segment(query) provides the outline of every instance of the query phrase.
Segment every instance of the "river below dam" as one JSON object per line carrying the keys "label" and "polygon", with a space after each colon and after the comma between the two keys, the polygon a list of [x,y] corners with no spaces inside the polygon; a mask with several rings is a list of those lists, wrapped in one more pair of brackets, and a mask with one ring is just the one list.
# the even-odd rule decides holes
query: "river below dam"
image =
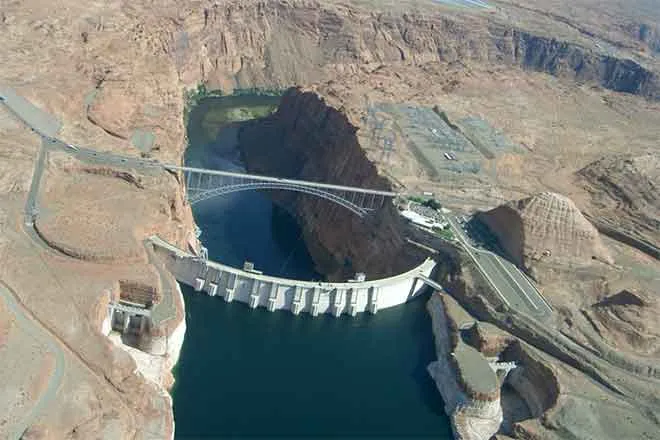
{"label": "river below dam", "polygon": [[[306,312],[298,316],[282,311],[271,313],[262,308],[253,310],[243,303],[227,303],[221,298],[198,293],[182,285],[185,300],[187,330],[179,362],[175,370],[176,382],[173,391],[176,439],[243,437],[432,437],[436,439],[452,439],[451,431],[442,400],[425,368],[435,357],[431,323],[424,307],[428,294],[402,306],[379,311],[376,315],[360,314],[356,317],[309,316]],[[241,267],[247,259],[265,274],[311,280],[323,279],[316,273],[295,220],[274,205],[265,193],[241,192],[200,202],[193,207],[194,218],[202,233],[200,239],[214,261]],[[188,114],[188,145],[185,158],[186,166],[243,171],[237,144],[240,121],[267,114],[277,106],[278,98],[249,95],[202,99]]]}

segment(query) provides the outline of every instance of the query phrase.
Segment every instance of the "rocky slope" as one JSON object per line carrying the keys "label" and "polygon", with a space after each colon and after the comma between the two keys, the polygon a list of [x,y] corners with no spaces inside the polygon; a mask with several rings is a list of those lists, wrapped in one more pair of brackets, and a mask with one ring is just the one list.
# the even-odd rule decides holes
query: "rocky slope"
{"label": "rocky slope", "polygon": [[[306,84],[328,78],[331,71],[350,71],[361,65],[398,62],[421,64],[435,61],[448,62],[482,62],[515,65],[575,80],[595,82],[608,89],[641,95],[655,100],[660,99],[660,81],[656,69],[643,66],[638,62],[601,52],[589,41],[584,41],[579,33],[567,35],[565,40],[530,29],[513,26],[497,14],[472,14],[453,11],[447,15],[431,14],[426,11],[393,9],[386,13],[374,12],[347,4],[319,4],[309,1],[286,2],[278,0],[263,2],[232,2],[191,9],[168,46],[176,60],[181,60],[180,69],[184,78],[199,78],[213,87],[227,90],[259,84],[283,85]],[[245,22],[253,24],[249,29],[245,29]]]}
{"label": "rocky slope", "polygon": [[[435,381],[445,403],[445,410],[450,417],[455,438],[459,440],[481,440],[488,439],[499,430],[502,422],[502,410],[500,400],[500,383],[494,372],[490,368],[485,358],[473,348],[463,343],[458,336],[458,328],[467,322],[461,320],[462,315],[470,318],[450,296],[433,295],[426,305],[432,320],[437,359],[428,366],[428,371]],[[470,319],[466,324],[472,324]]]}
{"label": "rocky slope", "polygon": [[[644,100],[555,81],[531,70],[657,98],[657,64],[647,58],[634,58],[599,47],[599,41],[538,13],[533,20],[501,2],[496,14],[443,7],[433,2],[340,2],[230,0],[223,2],[97,2],[28,0],[2,3],[0,22],[4,50],[0,51],[0,79],[36,104],[62,120],[61,138],[102,151],[140,155],[128,140],[138,128],[155,134],[151,157],[169,163],[179,163],[185,144],[183,121],[184,89],[203,83],[226,92],[237,87],[278,88],[326,81],[326,96],[353,113],[366,112],[366,101],[384,100],[427,105],[449,104],[459,113],[483,113],[523,141],[542,146],[573,165],[572,146],[596,140],[599,150],[605,143],[611,151],[650,142],[657,107]],[[172,412],[168,398],[140,374],[134,361],[99,332],[109,296],[122,280],[146,283],[162,294],[163,285],[140,243],[143,238],[156,231],[185,247],[192,220],[174,176],[142,179],[143,190],[121,178],[85,171],[51,157],[44,189],[48,197],[38,224],[50,242],[82,258],[65,258],[39,246],[25,230],[22,217],[40,140],[2,110],[0,126],[0,278],[13,289],[23,308],[50,333],[53,342],[64,350],[66,367],[57,395],[47,402],[25,437],[52,438],[171,438]],[[30,335],[3,331],[2,371],[13,371],[0,377],[3,393],[1,407],[30,412],[44,387],[30,382],[38,365],[52,365],[52,353],[24,354]],[[327,239],[324,262],[331,273],[353,272],[356,262],[341,260],[348,252]],[[385,212],[376,240],[389,241],[387,258],[394,258],[401,238],[391,233],[393,219]],[[369,253],[378,249],[360,244],[359,261],[376,261],[376,271],[396,270],[396,262]],[[556,154],[545,127],[566,140],[567,149]],[[181,304],[175,319],[165,323],[167,334],[183,320]],[[564,12],[587,0],[552,3]],[[639,28],[639,38],[654,44],[652,34]],[[31,387],[30,402],[13,390]],[[13,428],[0,421],[0,437]],[[344,232],[359,226],[340,220]],[[603,136],[598,124],[606,124],[612,129]],[[573,412],[592,414],[588,404]],[[601,0],[587,9],[607,9]],[[332,221],[346,215],[337,211]]]}
{"label": "rocky slope", "polygon": [[656,152],[638,156],[608,156],[590,164],[578,171],[576,183],[588,191],[590,198],[587,208],[590,214],[598,220],[657,247],[660,243],[660,156]]}
{"label": "rocky slope", "polygon": [[479,213],[477,219],[487,225],[492,233],[496,236],[500,244],[514,261],[523,268],[530,268],[534,260],[544,259],[544,261],[565,261],[569,260],[585,263],[592,259],[608,262],[612,261],[608,251],[601,241],[597,230],[580,212],[573,202],[565,196],[553,193],[545,192],[525,199],[503,205],[487,212]]}
{"label": "rocky slope", "polygon": [[[390,185],[367,158],[355,135],[356,129],[342,112],[326,104],[317,94],[292,88],[284,95],[276,113],[262,120],[258,120],[243,128],[239,136],[240,147],[249,171],[274,176],[355,186],[366,188],[390,190]],[[274,193],[274,198],[293,213],[301,225],[306,243],[319,272],[335,280],[350,279],[357,272],[364,272],[369,279],[381,278],[408,270],[421,261],[421,253],[406,242],[402,232],[403,221],[392,204],[388,203],[371,215],[361,218],[341,206],[317,197],[288,192]]]}
{"label": "rocky slope", "polygon": [[598,335],[602,338],[611,346],[618,350],[628,351],[647,356],[660,356],[660,327],[657,317],[660,310],[660,303],[654,295],[641,291],[632,291],[624,290],[606,297],[594,304],[583,312]]}
{"label": "rocky slope", "polygon": [[[606,350],[578,346],[570,332],[558,331],[550,324],[541,325],[521,314],[501,311],[495,292],[490,288],[477,268],[470,264],[462,264],[442,275],[441,282],[462,307],[475,316],[476,325],[468,331],[461,331],[465,340],[488,356],[497,356],[500,360],[516,362],[519,366],[508,374],[505,384],[517,392],[513,400],[523,399],[526,411],[520,411],[520,404],[512,405],[511,395],[503,391],[501,399],[504,412],[503,434],[520,439],[570,438],[629,439],[658,439],[658,421],[648,414],[657,413],[657,392],[658,382],[648,375],[652,368],[637,369],[632,358],[627,356],[622,364],[611,357]],[[645,301],[646,308],[653,305],[636,292],[637,301],[629,295],[602,300],[604,308],[617,308],[613,304],[626,303],[629,310],[624,314],[620,308],[616,314],[623,318],[614,317],[607,310],[609,325],[619,322],[620,336],[629,334],[625,328],[628,319],[634,321],[636,304]],[[451,253],[442,252],[445,257],[450,257]],[[646,327],[652,332],[653,325]]]}

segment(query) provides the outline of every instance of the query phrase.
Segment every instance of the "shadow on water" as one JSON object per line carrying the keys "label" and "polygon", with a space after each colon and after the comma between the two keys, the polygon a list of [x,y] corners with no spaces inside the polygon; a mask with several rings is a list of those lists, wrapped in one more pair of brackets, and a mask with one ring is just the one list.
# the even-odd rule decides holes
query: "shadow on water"
{"label": "shadow on water", "polygon": [[[356,317],[311,316],[305,313],[298,316],[282,311],[271,313],[262,308],[253,310],[240,303],[226,303],[220,298],[210,298],[182,285],[186,307],[187,333],[175,374],[174,405],[177,439],[260,436],[313,437],[325,436],[432,437],[436,439],[452,438],[448,420],[443,411],[443,402],[426,370],[426,365],[435,359],[430,320],[424,308],[428,295],[418,298],[403,306],[382,310],[377,315],[361,314]],[[266,194],[246,192],[209,200],[194,206],[195,219],[203,232],[201,237],[212,259],[239,267],[247,258],[266,273],[303,279],[319,279],[294,220],[285,211],[275,208]],[[194,129],[213,131],[213,127],[200,111],[209,111],[210,104],[203,102],[189,114],[189,137],[191,144],[185,156],[189,165],[236,169],[241,167],[235,149],[235,125],[217,130],[213,141],[206,142]],[[220,121],[225,114],[216,108],[213,118]]]}
{"label": "shadow on water", "polygon": [[[430,317],[423,306],[421,312],[416,313],[416,319],[411,319],[413,338],[419,343],[419,353],[418,360],[413,372],[413,376],[418,386],[421,398],[426,406],[434,413],[442,417],[446,417],[444,410],[444,402],[436,387],[435,383],[428,372],[427,367],[430,363],[436,360],[435,344],[432,335],[432,325]],[[414,300],[426,304],[432,293],[428,293]]]}

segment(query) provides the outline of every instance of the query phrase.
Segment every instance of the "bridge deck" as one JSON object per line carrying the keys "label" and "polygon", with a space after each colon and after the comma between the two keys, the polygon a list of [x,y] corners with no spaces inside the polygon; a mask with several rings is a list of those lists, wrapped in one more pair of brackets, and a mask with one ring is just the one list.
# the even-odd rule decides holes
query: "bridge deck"
{"label": "bridge deck", "polygon": [[399,193],[383,190],[367,189],[349,186],[331,184],[301,180],[281,178],[243,173],[238,173],[225,171],[213,170],[199,168],[175,166],[164,164],[163,167],[169,170],[174,170],[213,176],[232,177],[242,179],[248,179],[257,181],[274,182],[285,184],[324,189],[376,195],[391,197],[397,197]]}

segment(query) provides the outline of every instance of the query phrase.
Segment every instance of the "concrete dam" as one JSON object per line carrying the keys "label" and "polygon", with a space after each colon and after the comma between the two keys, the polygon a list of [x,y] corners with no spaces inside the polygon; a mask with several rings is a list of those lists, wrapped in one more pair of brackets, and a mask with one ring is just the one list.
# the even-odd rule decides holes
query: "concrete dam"
{"label": "concrete dam", "polygon": [[270,311],[289,310],[295,315],[305,311],[313,316],[329,313],[337,317],[345,313],[353,316],[362,312],[376,313],[380,309],[396,306],[404,303],[420,294],[427,284],[439,291],[440,286],[429,278],[435,266],[435,262],[430,257],[418,266],[407,272],[390,277],[377,280],[353,280],[346,282],[316,282],[282,278],[264,275],[256,271],[245,270],[206,260],[178,248],[156,236],[149,239],[153,246],[154,254],[162,260],[165,266],[179,282],[190,286],[211,296],[222,296],[227,303],[235,300],[248,304],[250,308],[263,307]]}

